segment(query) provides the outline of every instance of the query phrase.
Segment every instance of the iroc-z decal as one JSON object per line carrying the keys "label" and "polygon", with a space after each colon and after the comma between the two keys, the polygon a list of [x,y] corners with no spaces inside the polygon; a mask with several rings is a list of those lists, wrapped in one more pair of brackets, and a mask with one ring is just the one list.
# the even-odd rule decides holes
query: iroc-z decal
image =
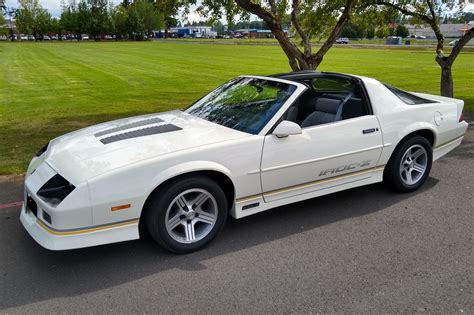
{"label": "iroc-z decal", "polygon": [[322,170],[319,174],[319,176],[323,176],[331,174],[334,174],[342,172],[349,170],[365,167],[370,165],[372,161],[368,160],[367,161],[363,161],[358,163],[354,163],[337,167],[335,168],[331,168],[324,170]]}

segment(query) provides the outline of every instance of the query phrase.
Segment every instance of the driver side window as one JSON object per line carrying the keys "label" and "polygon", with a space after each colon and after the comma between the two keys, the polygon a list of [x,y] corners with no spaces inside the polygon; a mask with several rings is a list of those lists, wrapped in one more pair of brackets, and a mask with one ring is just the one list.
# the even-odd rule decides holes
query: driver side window
{"label": "driver side window", "polygon": [[362,88],[357,81],[347,78],[336,76],[323,76],[314,78],[306,83],[311,87],[302,94],[288,110],[283,118],[297,123],[303,128],[315,126],[363,116],[368,114],[367,105],[363,96]]}

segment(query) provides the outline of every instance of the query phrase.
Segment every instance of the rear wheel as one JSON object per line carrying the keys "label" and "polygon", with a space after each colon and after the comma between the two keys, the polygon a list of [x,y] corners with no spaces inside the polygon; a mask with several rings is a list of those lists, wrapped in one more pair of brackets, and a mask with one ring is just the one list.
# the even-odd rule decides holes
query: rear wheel
{"label": "rear wheel", "polygon": [[192,176],[173,181],[154,193],[147,204],[145,222],[148,230],[155,241],[167,250],[177,253],[188,253],[200,249],[212,241],[226,221],[228,209],[225,194],[218,184],[206,176]]}
{"label": "rear wheel", "polygon": [[427,139],[421,136],[416,135],[409,138],[400,145],[393,154],[386,167],[384,173],[384,182],[397,191],[402,192],[411,192],[417,190],[426,180],[430,171],[432,163],[432,150],[431,145]]}

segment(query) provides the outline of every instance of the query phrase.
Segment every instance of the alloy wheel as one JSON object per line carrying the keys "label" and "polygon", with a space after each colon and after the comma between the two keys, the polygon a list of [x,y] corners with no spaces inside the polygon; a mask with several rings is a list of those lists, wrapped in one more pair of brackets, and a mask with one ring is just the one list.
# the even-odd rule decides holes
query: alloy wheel
{"label": "alloy wheel", "polygon": [[168,208],[165,216],[166,224],[166,229],[168,233],[175,241],[186,244],[198,242],[207,236],[211,231],[217,221],[218,209],[217,202],[210,192],[203,189],[194,188],[181,192],[178,196],[173,199]]}
{"label": "alloy wheel", "polygon": [[402,180],[405,184],[410,186],[415,184],[419,182],[423,177],[426,171],[428,163],[428,155],[426,149],[422,145],[416,144],[407,149],[402,158],[400,164],[400,175]]}

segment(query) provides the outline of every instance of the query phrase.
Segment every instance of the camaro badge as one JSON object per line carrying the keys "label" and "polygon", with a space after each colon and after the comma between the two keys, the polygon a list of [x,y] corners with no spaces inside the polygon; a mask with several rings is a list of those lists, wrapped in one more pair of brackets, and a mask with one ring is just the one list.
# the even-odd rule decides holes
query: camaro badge
{"label": "camaro badge", "polygon": [[369,166],[371,163],[370,159],[366,161],[363,161],[359,163],[354,163],[337,167],[338,168],[331,168],[324,170],[322,170],[319,174],[319,176],[325,176],[323,175],[333,174],[341,172],[348,170],[365,167],[365,166]]}

